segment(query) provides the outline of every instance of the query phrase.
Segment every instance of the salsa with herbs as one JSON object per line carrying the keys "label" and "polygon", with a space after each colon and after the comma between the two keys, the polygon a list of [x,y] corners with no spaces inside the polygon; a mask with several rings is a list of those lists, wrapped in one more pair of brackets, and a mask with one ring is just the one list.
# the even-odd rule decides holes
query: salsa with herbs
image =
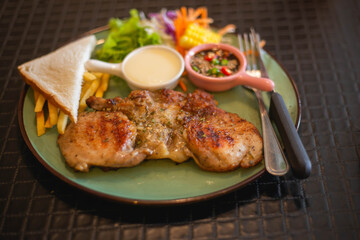
{"label": "salsa with herbs", "polygon": [[229,76],[237,72],[240,64],[237,58],[230,52],[226,50],[220,49],[215,48],[210,50],[202,51],[194,55],[191,60],[191,66],[193,70],[203,75],[211,77],[222,77]]}

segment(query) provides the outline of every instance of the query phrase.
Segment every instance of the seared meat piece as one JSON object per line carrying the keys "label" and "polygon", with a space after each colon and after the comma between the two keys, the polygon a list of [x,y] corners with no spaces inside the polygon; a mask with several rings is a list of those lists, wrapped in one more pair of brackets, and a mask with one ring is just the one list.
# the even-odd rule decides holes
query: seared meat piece
{"label": "seared meat piece", "polygon": [[90,166],[97,166],[114,168],[135,166],[142,162],[146,156],[152,153],[151,149],[139,147],[135,149],[136,128],[135,124],[128,119],[122,112],[89,112],[87,113],[82,113],[78,116],[80,121],[76,124],[72,123],[68,126],[64,134],[59,136],[58,141],[59,147],[69,166],[79,171],[87,172]]}
{"label": "seared meat piece", "polygon": [[[70,124],[64,135],[59,137],[59,145],[69,165],[81,171],[91,165],[113,167],[133,166],[140,163],[144,159],[154,159],[169,158],[177,162],[182,162],[192,157],[202,169],[210,171],[229,171],[239,167],[251,167],[262,161],[262,139],[255,126],[235,114],[226,112],[217,107],[212,95],[202,91],[197,90],[193,93],[188,95],[172,90],[161,90],[153,92],[142,90],[132,91],[128,98],[106,99],[91,97],[87,100],[87,105],[98,112],[79,115],[78,124]],[[88,157],[88,153],[83,153],[88,148],[87,143],[93,144],[92,139],[99,138],[98,142],[102,142],[102,137],[113,134],[113,131],[93,136],[83,134],[79,137],[79,132],[87,133],[87,128],[98,121],[105,114],[114,114],[123,120],[122,124],[109,123],[119,132],[121,127],[127,129],[123,135],[126,140],[122,142],[110,141],[106,148],[93,148],[92,155]],[[124,152],[121,158],[111,160],[111,156],[118,153],[114,149],[122,148]],[[86,161],[89,157],[106,155],[106,158],[100,158],[96,161]],[[78,138],[82,139],[82,145],[73,142]],[[120,144],[119,148],[110,144]],[[82,157],[78,160],[79,152]],[[82,167],[85,161],[86,167]]]}
{"label": "seared meat piece", "polygon": [[247,168],[255,165],[262,160],[262,139],[258,131],[255,126],[233,113],[229,113],[217,107],[215,102],[210,94],[200,91],[195,91],[194,94],[189,94],[184,110],[190,113],[185,119],[184,129],[185,137],[188,146],[193,155],[195,162],[204,170],[221,172],[225,171],[229,171],[239,167]]}
{"label": "seared meat piece", "polygon": [[182,128],[179,124],[178,118],[180,117],[182,111],[181,108],[185,103],[186,96],[183,93],[171,90],[164,89],[159,91],[154,92],[137,90],[132,92],[127,99],[116,98],[112,99],[106,99],[91,97],[87,100],[87,104],[92,108],[96,110],[101,110],[120,111],[127,115],[135,124],[137,128],[137,135],[136,142],[137,146],[153,149],[153,153],[146,157],[149,159],[156,159],[169,158],[176,162],[180,163],[189,159],[192,155],[188,148],[182,135]]}

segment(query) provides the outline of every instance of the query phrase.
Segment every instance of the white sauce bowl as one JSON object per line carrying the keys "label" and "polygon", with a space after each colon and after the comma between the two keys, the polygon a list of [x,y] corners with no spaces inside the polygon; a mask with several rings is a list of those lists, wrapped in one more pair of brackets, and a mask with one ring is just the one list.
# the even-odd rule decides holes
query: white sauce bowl
{"label": "white sauce bowl", "polygon": [[130,88],[134,90],[139,89],[155,90],[164,88],[171,89],[176,87],[183,72],[185,66],[183,57],[175,50],[167,46],[161,45],[150,45],[136,49],[126,56],[122,63],[109,63],[97,60],[90,59],[85,64],[85,68],[90,71],[107,73],[121,77],[127,82]]}

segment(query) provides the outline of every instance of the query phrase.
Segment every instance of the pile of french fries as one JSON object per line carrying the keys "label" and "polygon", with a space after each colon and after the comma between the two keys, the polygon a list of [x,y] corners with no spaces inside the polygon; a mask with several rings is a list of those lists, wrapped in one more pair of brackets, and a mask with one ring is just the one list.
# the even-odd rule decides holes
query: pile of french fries
{"label": "pile of french fries", "polygon": [[[37,133],[38,136],[45,134],[46,128],[51,128],[56,125],[59,134],[64,134],[67,124],[68,124],[69,116],[45,99],[45,97],[40,93],[34,90],[35,106]],[[106,73],[92,72],[85,72],[83,75],[83,83],[80,98],[78,113],[85,111],[87,107],[86,103],[86,99],[90,97],[90,96],[103,97],[104,92],[108,89],[108,86],[110,75]],[[47,112],[47,118],[45,122],[45,112]],[[45,110],[47,105],[47,111]]]}

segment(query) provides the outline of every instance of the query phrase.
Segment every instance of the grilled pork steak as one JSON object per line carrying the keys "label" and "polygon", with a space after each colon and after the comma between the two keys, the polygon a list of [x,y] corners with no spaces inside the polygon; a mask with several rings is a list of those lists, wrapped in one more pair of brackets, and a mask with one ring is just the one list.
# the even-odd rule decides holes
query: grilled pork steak
{"label": "grilled pork steak", "polygon": [[76,124],[70,124],[67,128],[65,133],[59,136],[58,141],[60,149],[66,160],[69,166],[79,171],[88,171],[90,166],[114,167],[114,168],[135,166],[144,160],[148,155],[152,153],[151,149],[140,147],[134,149],[137,132],[135,124],[128,119],[122,112],[84,112],[79,115],[81,120]]}
{"label": "grilled pork steak", "polygon": [[[80,114],[77,124],[71,123],[63,135],[59,136],[59,147],[69,165],[80,171],[88,171],[90,166],[111,167],[126,167],[138,165],[145,159],[154,159],[169,158],[176,162],[181,163],[192,157],[203,170],[222,172],[232,170],[239,167],[251,167],[262,161],[262,139],[255,126],[235,114],[227,112],[217,107],[212,95],[199,90],[187,95],[180,92],[165,89],[153,92],[142,90],[133,91],[126,99],[119,98],[109,99],[90,97],[87,101],[88,106],[98,111]],[[103,121],[106,116],[109,121]]]}

